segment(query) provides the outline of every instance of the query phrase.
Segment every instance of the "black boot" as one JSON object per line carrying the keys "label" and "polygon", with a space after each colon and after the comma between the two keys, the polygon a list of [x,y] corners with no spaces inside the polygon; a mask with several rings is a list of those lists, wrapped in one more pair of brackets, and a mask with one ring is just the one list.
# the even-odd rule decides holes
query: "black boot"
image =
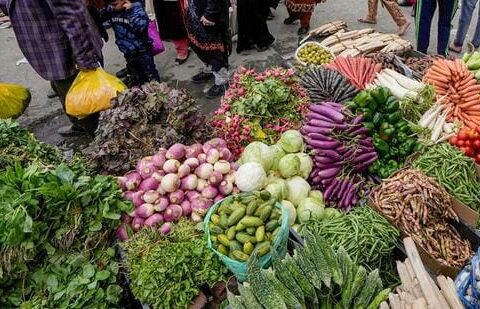
{"label": "black boot", "polygon": [[192,77],[192,81],[197,84],[199,84],[207,82],[210,80],[212,80],[214,77],[213,73],[209,73],[201,72]]}
{"label": "black boot", "polygon": [[207,95],[206,93],[207,98],[212,99],[218,97],[223,96],[225,92],[228,88],[228,84],[223,84],[225,85],[214,85],[208,90]]}

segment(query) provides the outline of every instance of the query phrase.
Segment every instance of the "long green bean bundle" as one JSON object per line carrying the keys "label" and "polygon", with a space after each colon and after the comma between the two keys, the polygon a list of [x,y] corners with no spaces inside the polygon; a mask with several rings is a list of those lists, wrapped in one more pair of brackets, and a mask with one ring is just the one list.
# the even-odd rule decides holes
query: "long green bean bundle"
{"label": "long green bean bundle", "polygon": [[478,177],[473,161],[456,148],[446,143],[442,143],[431,147],[412,162],[413,169],[419,169],[427,175],[436,179],[452,196],[474,209],[480,211],[480,177]]}

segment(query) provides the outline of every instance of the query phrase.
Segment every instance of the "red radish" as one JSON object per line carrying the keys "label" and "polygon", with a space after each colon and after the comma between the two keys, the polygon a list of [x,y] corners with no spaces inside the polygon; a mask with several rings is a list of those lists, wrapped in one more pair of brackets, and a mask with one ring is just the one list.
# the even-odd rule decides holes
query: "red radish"
{"label": "red radish", "polygon": [[158,200],[160,198],[160,194],[154,190],[150,190],[148,191],[147,191],[143,194],[142,198],[145,202],[146,203],[151,204],[155,204]]}
{"label": "red radish", "polygon": [[182,215],[182,207],[181,209],[180,205],[175,204],[172,204],[170,205],[169,205],[163,214],[164,220],[167,222],[174,222],[178,220],[179,220]]}
{"label": "red radish", "polygon": [[219,173],[225,174],[229,173],[231,169],[230,164],[228,161],[224,160],[220,160],[214,164],[214,171],[221,172]]}
{"label": "red radish", "polygon": [[154,205],[145,203],[136,208],[135,213],[135,214],[137,217],[146,218],[150,217],[154,212]]}
{"label": "red radish", "polygon": [[208,185],[207,187],[202,190],[202,197],[209,199],[213,199],[218,193],[218,189],[215,187],[211,185]]}
{"label": "red radish", "polygon": [[213,164],[217,162],[220,158],[220,153],[217,149],[213,148],[207,152],[207,156],[206,159],[208,163]]}
{"label": "red radish", "polygon": [[198,184],[198,179],[196,175],[192,174],[189,175],[181,179],[181,184],[180,188],[183,190],[195,190]]}
{"label": "red radish", "polygon": [[171,224],[168,222],[165,223],[161,226],[159,230],[160,230],[160,232],[164,235],[168,235],[171,231]]}
{"label": "red radish", "polygon": [[199,192],[195,191],[190,191],[186,193],[188,200],[191,202],[196,199],[201,198],[201,194]]}
{"label": "red radish", "polygon": [[159,181],[152,177],[150,177],[143,180],[138,187],[139,190],[147,191],[150,190],[156,190],[158,187],[160,183]]}
{"label": "red radish", "polygon": [[134,193],[132,197],[133,198],[132,201],[135,207],[137,207],[141,206],[141,205],[146,202],[142,199],[144,192],[145,191],[138,191]]}
{"label": "red radish", "polygon": [[176,143],[169,148],[165,156],[167,160],[168,159],[173,159],[178,160],[182,159],[185,155],[185,147],[183,144],[177,143]]}
{"label": "red radish", "polygon": [[145,157],[139,161],[137,165],[136,170],[141,176],[144,179],[149,178],[153,173],[157,171],[157,168],[152,161],[152,157]]}
{"label": "red radish", "polygon": [[170,173],[164,176],[161,182],[161,186],[164,191],[170,193],[176,191],[180,186],[180,179],[178,176],[178,175]]}
{"label": "red radish", "polygon": [[184,200],[181,204],[182,211],[182,215],[185,217],[189,217],[191,215],[192,211],[191,204],[188,200]]}
{"label": "red radish", "polygon": [[119,239],[123,241],[124,241],[128,239],[128,235],[127,231],[126,224],[120,224],[116,231],[116,234]]}
{"label": "red radish", "polygon": [[152,215],[145,220],[144,223],[145,226],[154,227],[152,226],[158,225],[163,223],[163,217],[161,214],[157,213],[156,213]]}
{"label": "red radish", "polygon": [[225,196],[220,194],[219,194],[214,198],[213,202],[216,203],[220,201],[225,198]]}
{"label": "red radish", "polygon": [[187,159],[192,158],[196,158],[203,152],[202,145],[200,144],[194,144],[186,148],[186,152],[185,156]]}
{"label": "red radish", "polygon": [[211,175],[208,180],[210,184],[214,186],[218,186],[222,181],[223,180],[223,176],[221,172],[217,171],[213,171]]}
{"label": "red radish", "polygon": [[208,180],[211,175],[213,171],[213,165],[208,163],[204,163],[195,169],[195,174],[200,178],[206,180]]}
{"label": "red radish", "polygon": [[224,160],[229,161],[233,159],[233,156],[231,152],[228,148],[221,148],[220,150],[219,148],[220,155],[220,159]]}
{"label": "red radish", "polygon": [[198,155],[197,159],[198,159],[200,164],[206,163],[206,161],[207,155],[204,153],[202,153]]}
{"label": "red radish", "polygon": [[125,176],[127,179],[126,183],[125,184],[127,190],[135,190],[142,180],[142,178],[140,174],[135,171],[131,171],[127,173],[126,172]]}
{"label": "red radish", "polygon": [[143,226],[144,222],[144,219],[140,217],[135,217],[132,222],[132,229],[136,232],[140,230]]}
{"label": "red radish", "polygon": [[208,182],[206,180],[202,179],[198,179],[197,186],[196,190],[199,192],[202,192],[204,188],[208,185]]}
{"label": "red radish", "polygon": [[193,170],[199,166],[200,165],[199,161],[196,157],[194,158],[189,158],[185,160],[183,164],[185,164],[187,165]]}
{"label": "red radish", "polygon": [[175,204],[180,204],[184,199],[184,191],[180,190],[177,190],[177,191],[170,193],[169,196],[170,203]]}
{"label": "red radish", "polygon": [[190,169],[189,165],[183,164],[178,168],[178,172],[177,173],[180,178],[182,178],[190,174],[191,172],[191,167]]}
{"label": "red radish", "polygon": [[233,190],[233,182],[226,180],[225,180],[221,182],[218,188],[220,193],[225,196],[230,194]]}
{"label": "red radish", "polygon": [[152,161],[155,166],[159,169],[162,169],[164,164],[166,161],[165,155],[163,154],[158,153],[153,156],[152,157]]}
{"label": "red radish", "polygon": [[170,159],[166,161],[163,167],[163,169],[165,173],[176,173],[181,164],[178,160],[174,159]]}
{"label": "red radish", "polygon": [[154,206],[154,210],[157,212],[162,212],[168,207],[169,203],[169,199],[166,197],[161,197]]}

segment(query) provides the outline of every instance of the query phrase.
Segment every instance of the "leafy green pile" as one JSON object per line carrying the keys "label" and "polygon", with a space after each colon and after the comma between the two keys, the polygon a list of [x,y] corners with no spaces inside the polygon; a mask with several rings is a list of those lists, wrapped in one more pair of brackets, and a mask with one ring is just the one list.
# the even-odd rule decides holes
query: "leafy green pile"
{"label": "leafy green pile", "polygon": [[239,286],[240,297],[228,293],[229,304],[233,309],[252,308],[352,308],[378,308],[381,302],[387,299],[390,289],[383,289],[383,285],[377,270],[369,272],[362,266],[357,266],[342,246],[336,252],[328,245],[327,241],[320,236],[307,233],[304,247],[297,246],[292,256],[288,255],[282,260],[276,255],[273,260],[273,269],[263,270],[258,267],[256,259],[250,259],[247,277],[249,282]]}
{"label": "leafy green pile", "polygon": [[113,244],[115,228],[120,224],[120,213],[131,211],[132,206],[122,201],[121,192],[115,179],[103,176],[89,176],[74,170],[65,164],[58,165],[55,169],[36,163],[23,167],[19,161],[0,173],[0,250],[0,307],[10,307],[28,304],[34,307],[67,308],[83,308],[87,304],[96,308],[104,308],[117,303],[121,289],[115,282],[118,268],[113,249],[109,249]]}
{"label": "leafy green pile", "polygon": [[170,234],[164,235],[157,231],[149,230],[143,230],[137,233],[123,244],[126,251],[126,262],[131,282],[131,289],[137,299],[153,308],[186,308],[199,293],[202,286],[212,287],[216,283],[224,279],[227,270],[222,263],[206,245],[202,234],[196,231],[192,222],[183,220],[178,223]]}
{"label": "leafy green pile", "polygon": [[301,234],[309,232],[315,235],[321,235],[335,251],[343,247],[352,259],[354,263],[364,266],[367,270],[372,270],[378,268],[383,279],[389,283],[394,282],[398,279],[395,274],[393,252],[397,243],[400,238],[400,231],[393,226],[381,215],[369,207],[365,206],[356,208],[350,212],[337,217],[321,220],[313,220],[302,226]]}
{"label": "leafy green pile", "polygon": [[208,140],[211,134],[211,130],[193,98],[183,89],[174,89],[163,83],[152,82],[125,91],[112,101],[112,108],[101,113],[99,125],[92,147],[91,157],[96,164],[98,169],[101,173],[113,175],[122,175],[134,168],[137,162],[142,158],[156,152],[161,147],[167,148],[175,143],[191,144]]}

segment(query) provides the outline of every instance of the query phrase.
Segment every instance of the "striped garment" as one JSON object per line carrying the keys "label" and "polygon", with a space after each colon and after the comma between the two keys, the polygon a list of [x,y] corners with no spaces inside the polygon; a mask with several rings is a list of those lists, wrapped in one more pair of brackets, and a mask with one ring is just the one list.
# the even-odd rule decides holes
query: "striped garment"
{"label": "striped garment", "polygon": [[101,51],[103,43],[97,28],[86,7],[83,0],[0,0],[0,8],[9,15],[20,49],[36,72],[43,78],[50,81],[66,79],[76,74],[77,69],[88,69],[98,67],[102,57]]}
{"label": "striped garment", "polygon": [[295,13],[309,13],[314,11],[316,3],[320,1],[312,0],[285,0],[286,8]]}

